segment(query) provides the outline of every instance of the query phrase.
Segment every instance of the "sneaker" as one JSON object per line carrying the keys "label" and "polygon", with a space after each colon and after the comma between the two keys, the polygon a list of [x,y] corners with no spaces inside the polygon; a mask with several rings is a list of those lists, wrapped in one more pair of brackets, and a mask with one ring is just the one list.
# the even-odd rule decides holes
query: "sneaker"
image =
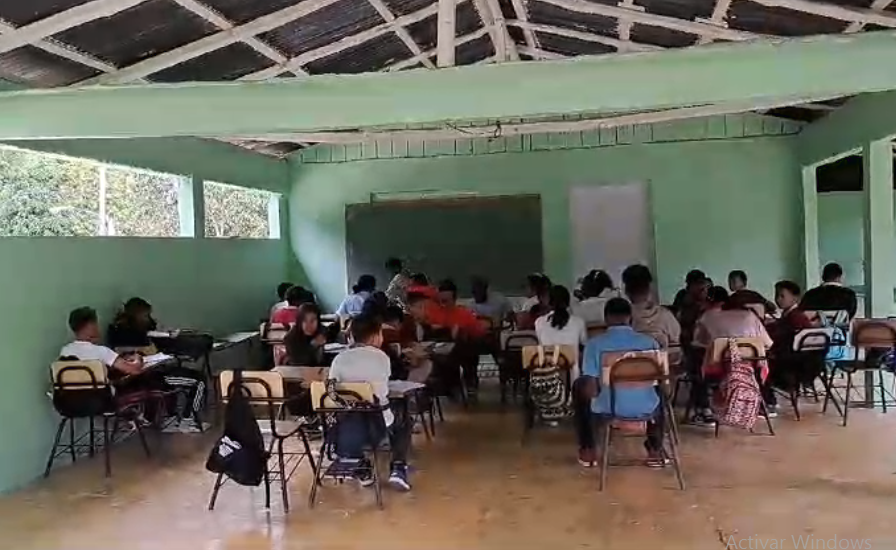
{"label": "sneaker", "polygon": [[594,468],[597,464],[597,457],[596,453],[594,449],[580,449],[578,456],[578,461],[581,466],[585,468]]}
{"label": "sneaker", "polygon": [[[774,418],[778,417],[778,409],[777,405],[766,405],[766,410],[769,418]],[[761,417],[761,413],[760,411],[760,415]]]}
{"label": "sneaker", "polygon": [[407,492],[411,490],[411,486],[408,480],[407,466],[403,464],[394,464],[388,481],[391,486],[401,491]]}
{"label": "sneaker", "polygon": [[715,417],[710,413],[704,412],[700,412],[693,415],[688,423],[698,426],[705,427],[715,427],[717,421]]}
{"label": "sneaker", "polygon": [[374,481],[372,467],[368,460],[364,459],[359,462],[355,469],[354,477],[362,487],[369,487],[373,485]]}
{"label": "sneaker", "polygon": [[671,459],[669,459],[663,451],[648,451],[648,456],[646,463],[647,467],[655,469],[663,468],[671,464]]}

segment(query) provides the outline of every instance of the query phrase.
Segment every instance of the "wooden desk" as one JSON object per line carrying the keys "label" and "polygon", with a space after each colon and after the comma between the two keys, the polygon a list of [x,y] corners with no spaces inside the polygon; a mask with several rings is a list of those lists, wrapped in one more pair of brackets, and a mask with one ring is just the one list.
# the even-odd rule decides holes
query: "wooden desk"
{"label": "wooden desk", "polygon": [[329,367],[305,366],[298,366],[285,365],[276,367],[271,371],[279,374],[283,378],[284,382],[297,382],[309,386],[311,382],[318,381],[326,381],[329,371]]}

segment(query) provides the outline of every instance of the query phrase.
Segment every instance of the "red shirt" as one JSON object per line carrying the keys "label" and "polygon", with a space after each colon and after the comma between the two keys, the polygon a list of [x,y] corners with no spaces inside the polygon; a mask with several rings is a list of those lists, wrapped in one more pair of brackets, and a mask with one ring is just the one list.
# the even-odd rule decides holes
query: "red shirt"
{"label": "red shirt", "polygon": [[407,295],[416,294],[422,295],[432,300],[436,300],[438,297],[438,292],[437,288],[432,286],[418,285],[412,285],[406,288]]}
{"label": "red shirt", "polygon": [[287,324],[291,325],[296,323],[298,318],[299,308],[289,306],[276,310],[271,316],[270,323]]}
{"label": "red shirt", "polygon": [[485,327],[480,323],[475,314],[471,310],[461,306],[444,307],[433,302],[427,310],[427,315],[429,323],[434,326],[441,327],[452,327],[457,326],[461,333],[470,336],[479,337],[485,335]]}

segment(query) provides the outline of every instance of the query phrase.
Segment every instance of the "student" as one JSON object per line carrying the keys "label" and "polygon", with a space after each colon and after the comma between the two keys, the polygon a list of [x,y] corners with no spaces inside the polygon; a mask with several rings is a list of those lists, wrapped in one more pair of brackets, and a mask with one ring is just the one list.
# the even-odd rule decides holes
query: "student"
{"label": "student", "polygon": [[575,352],[575,362],[572,366],[572,380],[577,379],[580,373],[578,360],[580,347],[586,345],[587,337],[585,322],[579,317],[570,313],[570,293],[564,286],[554,285],[550,292],[550,299],[551,311],[547,314],[538,318],[535,323],[535,329],[539,344],[543,346],[556,345],[567,345],[572,347]]}
{"label": "student", "polygon": [[126,356],[120,355],[112,349],[98,344],[101,340],[98,318],[96,311],[89,307],[81,307],[69,312],[68,324],[74,335],[74,341],[62,347],[59,354],[61,358],[73,358],[83,361],[101,361],[109,370],[110,380],[120,379],[126,376],[143,374],[143,364],[142,357],[136,354]]}
{"label": "student", "polygon": [[428,322],[433,330],[448,330],[455,343],[453,355],[462,368],[467,390],[471,397],[475,396],[478,389],[478,367],[480,355],[495,351],[490,346],[485,329],[471,310],[457,304],[457,288],[453,280],[447,279],[440,283],[438,289],[438,302],[437,307],[430,307],[427,312]]}
{"label": "student", "polygon": [[273,316],[274,312],[279,309],[288,306],[288,302],[286,300],[286,294],[289,289],[294,285],[288,282],[283,282],[278,285],[277,290],[277,294],[279,298],[279,301],[273,305],[270,311],[269,318]]}
{"label": "student", "polygon": [[529,311],[541,302],[541,297],[546,295],[550,288],[551,284],[550,279],[545,275],[541,273],[532,273],[526,277],[527,284],[526,291],[526,300],[520,306],[519,311],[524,313]]}
{"label": "student", "polygon": [[656,304],[653,295],[653,277],[649,269],[643,265],[633,265],[626,268],[622,274],[622,278],[625,292],[632,305],[632,326],[637,332],[649,335],[657,341],[663,349],[679,345],[681,329],[679,323],[672,312],[666,308]]}
{"label": "student", "polygon": [[521,313],[517,314],[516,324],[518,329],[523,330],[530,330],[534,329],[535,320],[550,311],[549,297],[549,293],[552,286],[550,279],[544,275],[539,274],[530,276],[529,282],[530,286],[529,292],[534,294],[523,305]]}
{"label": "student", "polygon": [[619,295],[614,287],[612,279],[605,271],[595,270],[588,274],[582,281],[581,290],[582,300],[573,306],[573,310],[576,315],[582,318],[587,326],[604,326],[604,309],[608,300]]}
{"label": "student", "polygon": [[299,314],[299,310],[302,305],[306,303],[313,303],[313,295],[301,286],[296,285],[289,288],[285,295],[287,306],[280,308],[271,315],[270,322],[279,324],[290,325],[295,324]]}
{"label": "student", "polygon": [[410,274],[404,269],[401,260],[395,257],[391,257],[385,262],[385,267],[392,277],[386,289],[385,293],[389,301],[398,305],[404,307],[407,297],[407,289],[411,284]]}
{"label": "student", "polygon": [[838,263],[829,263],[823,267],[822,278],[823,284],[806,292],[800,303],[800,308],[804,311],[846,311],[850,321],[855,317],[857,310],[857,296],[853,290],[843,285],[843,269]]}
{"label": "student", "polygon": [[341,318],[350,318],[359,315],[362,311],[365,302],[372,294],[376,289],[376,280],[372,275],[366,274],[360,276],[356,284],[353,286],[352,293],[345,298],[336,310],[336,314]]}
{"label": "student", "polygon": [[775,284],[775,298],[777,306],[782,310],[780,318],[768,326],[768,332],[773,341],[772,352],[775,356],[785,356],[793,351],[794,338],[798,332],[805,329],[812,328],[813,324],[799,307],[801,289],[797,283],[785,279]]}
{"label": "student", "polygon": [[699,296],[700,290],[705,290],[710,286],[709,279],[704,272],[698,269],[692,269],[686,274],[685,281],[685,287],[679,290],[675,295],[672,306],[673,311],[677,314],[685,302]]}
{"label": "student", "polygon": [[152,317],[152,306],[145,300],[138,297],[132,297],[124,304],[123,308],[117,315],[113,323],[108,326],[106,339],[107,343],[112,349],[125,347],[138,348],[152,345],[148,333],[157,329],[157,323]]}
{"label": "student", "polygon": [[471,279],[471,292],[473,297],[473,301],[469,308],[478,316],[491,319],[493,328],[499,328],[504,320],[513,314],[513,308],[510,302],[503,294],[490,290],[488,280],[483,277],[476,276]]}
{"label": "student", "polygon": [[290,330],[283,339],[286,352],[286,362],[291,365],[312,366],[325,365],[324,347],[327,342],[326,332],[320,321],[320,308],[314,303],[305,303],[300,306],[296,324]]}
{"label": "student", "polygon": [[686,351],[691,344],[697,321],[702,314],[706,304],[706,296],[708,289],[711,285],[709,280],[703,272],[695,269],[690,271],[686,277],[686,287],[677,293],[673,306],[681,328],[680,343]]}
{"label": "student", "polygon": [[[609,388],[600,387],[603,355],[612,352],[659,350],[659,344],[652,338],[632,329],[632,306],[623,298],[611,298],[605,306],[605,318],[609,329],[605,333],[589,340],[584,352],[583,365],[583,376],[573,384],[573,401],[576,429],[579,448],[579,463],[584,467],[594,467],[597,462],[593,424],[593,415],[608,415],[612,413]],[[669,463],[663,451],[664,416],[656,389],[652,387],[620,388],[615,390],[615,415],[621,418],[642,418],[656,412],[654,419],[648,422],[644,445],[648,455],[647,465],[651,467],[662,467]],[[601,429],[612,429],[605,422]]]}
{"label": "student", "polygon": [[[703,360],[701,368],[705,377],[711,358],[709,354],[715,341],[721,338],[759,338],[768,351],[772,346],[773,342],[759,317],[752,311],[743,306],[731,302],[727,290],[716,285],[709,290],[707,309],[696,324],[693,344],[695,349],[702,350]],[[715,420],[708,406],[708,393],[706,393],[707,402],[703,401],[704,392],[708,391],[706,387],[695,386],[696,405],[696,414],[692,421],[698,424],[714,424]],[[763,395],[769,408],[769,414],[774,417],[776,401],[769,385],[766,380],[762,381]]]}
{"label": "student", "polygon": [[385,322],[385,320],[390,301],[385,292],[377,291],[371,294],[364,302],[361,313],[370,316],[375,316],[380,319],[381,322]]}
{"label": "student", "polygon": [[758,292],[747,288],[747,274],[742,270],[732,270],[728,276],[728,286],[731,292],[729,299],[731,303],[743,306],[758,304],[763,306],[765,315],[773,315],[777,309],[774,303],[768,300]]}
{"label": "student", "polygon": [[[388,405],[388,383],[391,371],[390,359],[381,349],[383,339],[380,320],[360,314],[352,320],[351,328],[353,346],[336,356],[329,371],[329,378],[339,383],[369,383],[380,405]],[[395,415],[388,406],[382,413],[384,424],[389,436],[392,456],[391,472],[389,483],[399,489],[406,491],[412,489],[408,479],[407,458],[411,436],[411,427],[405,415]],[[338,450],[341,457],[351,459],[360,459],[363,453],[359,450],[343,447]],[[364,464],[365,468],[359,468],[359,481],[365,486],[371,485],[373,480]]]}

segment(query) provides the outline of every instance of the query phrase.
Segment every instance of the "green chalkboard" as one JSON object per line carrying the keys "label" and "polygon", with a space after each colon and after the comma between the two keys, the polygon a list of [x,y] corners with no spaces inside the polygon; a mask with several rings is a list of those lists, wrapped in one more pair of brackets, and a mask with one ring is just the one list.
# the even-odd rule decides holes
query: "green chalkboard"
{"label": "green chalkboard", "polygon": [[369,273],[376,276],[379,288],[384,289],[389,280],[383,264],[391,256],[400,257],[411,272],[423,272],[434,282],[448,277],[454,279],[462,295],[468,295],[470,278],[475,275],[487,276],[493,289],[512,295],[520,295],[525,287],[525,275],[543,270],[542,223],[540,197],[536,195],[376,202],[346,206],[346,243],[349,286],[362,274]]}

